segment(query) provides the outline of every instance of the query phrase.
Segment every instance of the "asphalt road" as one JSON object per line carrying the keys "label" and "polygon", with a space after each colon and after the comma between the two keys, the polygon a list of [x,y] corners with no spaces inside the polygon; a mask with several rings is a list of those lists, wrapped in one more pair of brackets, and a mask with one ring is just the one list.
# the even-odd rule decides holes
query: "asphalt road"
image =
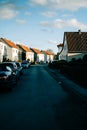
{"label": "asphalt road", "polygon": [[0,130],[87,130],[87,108],[86,104],[81,103],[68,93],[62,89],[61,85],[45,70],[43,65],[34,65],[24,71],[24,75],[20,77],[17,86],[14,87],[12,91],[1,91],[0,94]]}

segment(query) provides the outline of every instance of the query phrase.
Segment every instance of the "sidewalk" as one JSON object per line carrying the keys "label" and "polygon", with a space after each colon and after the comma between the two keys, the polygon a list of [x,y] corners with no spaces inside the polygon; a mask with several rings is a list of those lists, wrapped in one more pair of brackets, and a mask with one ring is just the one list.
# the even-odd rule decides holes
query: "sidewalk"
{"label": "sidewalk", "polygon": [[79,85],[70,80],[62,74],[61,74],[59,70],[49,68],[48,66],[46,69],[54,78],[61,86],[65,91],[67,91],[72,94],[72,95],[77,97],[78,98],[83,102],[87,103],[87,89],[86,89]]}

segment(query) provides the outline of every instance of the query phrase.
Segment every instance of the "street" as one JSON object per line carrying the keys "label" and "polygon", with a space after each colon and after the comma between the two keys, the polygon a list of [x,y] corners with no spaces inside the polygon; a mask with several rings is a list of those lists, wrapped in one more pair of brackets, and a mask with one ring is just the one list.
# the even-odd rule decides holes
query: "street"
{"label": "street", "polygon": [[64,91],[60,84],[44,69],[44,65],[30,65],[32,66],[28,69],[24,70],[24,73],[20,78],[17,84],[13,89],[14,90],[10,91],[0,92],[0,130],[87,130],[87,104],[83,104],[81,103],[72,96],[68,92]]}

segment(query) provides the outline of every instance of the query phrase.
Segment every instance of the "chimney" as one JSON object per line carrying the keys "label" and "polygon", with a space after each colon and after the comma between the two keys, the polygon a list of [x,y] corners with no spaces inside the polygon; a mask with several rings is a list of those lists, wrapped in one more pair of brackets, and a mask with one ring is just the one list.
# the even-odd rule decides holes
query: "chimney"
{"label": "chimney", "polygon": [[78,32],[80,36],[81,34],[81,30],[79,28]]}

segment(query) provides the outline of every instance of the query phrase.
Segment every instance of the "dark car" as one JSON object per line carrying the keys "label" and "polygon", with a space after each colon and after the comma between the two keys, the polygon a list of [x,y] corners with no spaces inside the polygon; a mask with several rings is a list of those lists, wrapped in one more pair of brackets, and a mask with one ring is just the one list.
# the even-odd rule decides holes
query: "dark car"
{"label": "dark car", "polygon": [[23,68],[29,68],[31,64],[29,61],[25,60],[24,61],[23,60],[21,64]]}
{"label": "dark car", "polygon": [[19,76],[23,74],[23,68],[20,62],[15,62],[17,66],[17,69],[19,73]]}
{"label": "dark car", "polygon": [[16,85],[16,75],[15,74],[10,67],[5,64],[1,63],[0,64],[0,87],[7,87],[7,85],[10,89],[15,83]]}
{"label": "dark car", "polygon": [[17,79],[19,75],[18,69],[17,71],[17,66],[15,62],[3,62],[3,64],[10,67],[15,74],[16,76]]}

